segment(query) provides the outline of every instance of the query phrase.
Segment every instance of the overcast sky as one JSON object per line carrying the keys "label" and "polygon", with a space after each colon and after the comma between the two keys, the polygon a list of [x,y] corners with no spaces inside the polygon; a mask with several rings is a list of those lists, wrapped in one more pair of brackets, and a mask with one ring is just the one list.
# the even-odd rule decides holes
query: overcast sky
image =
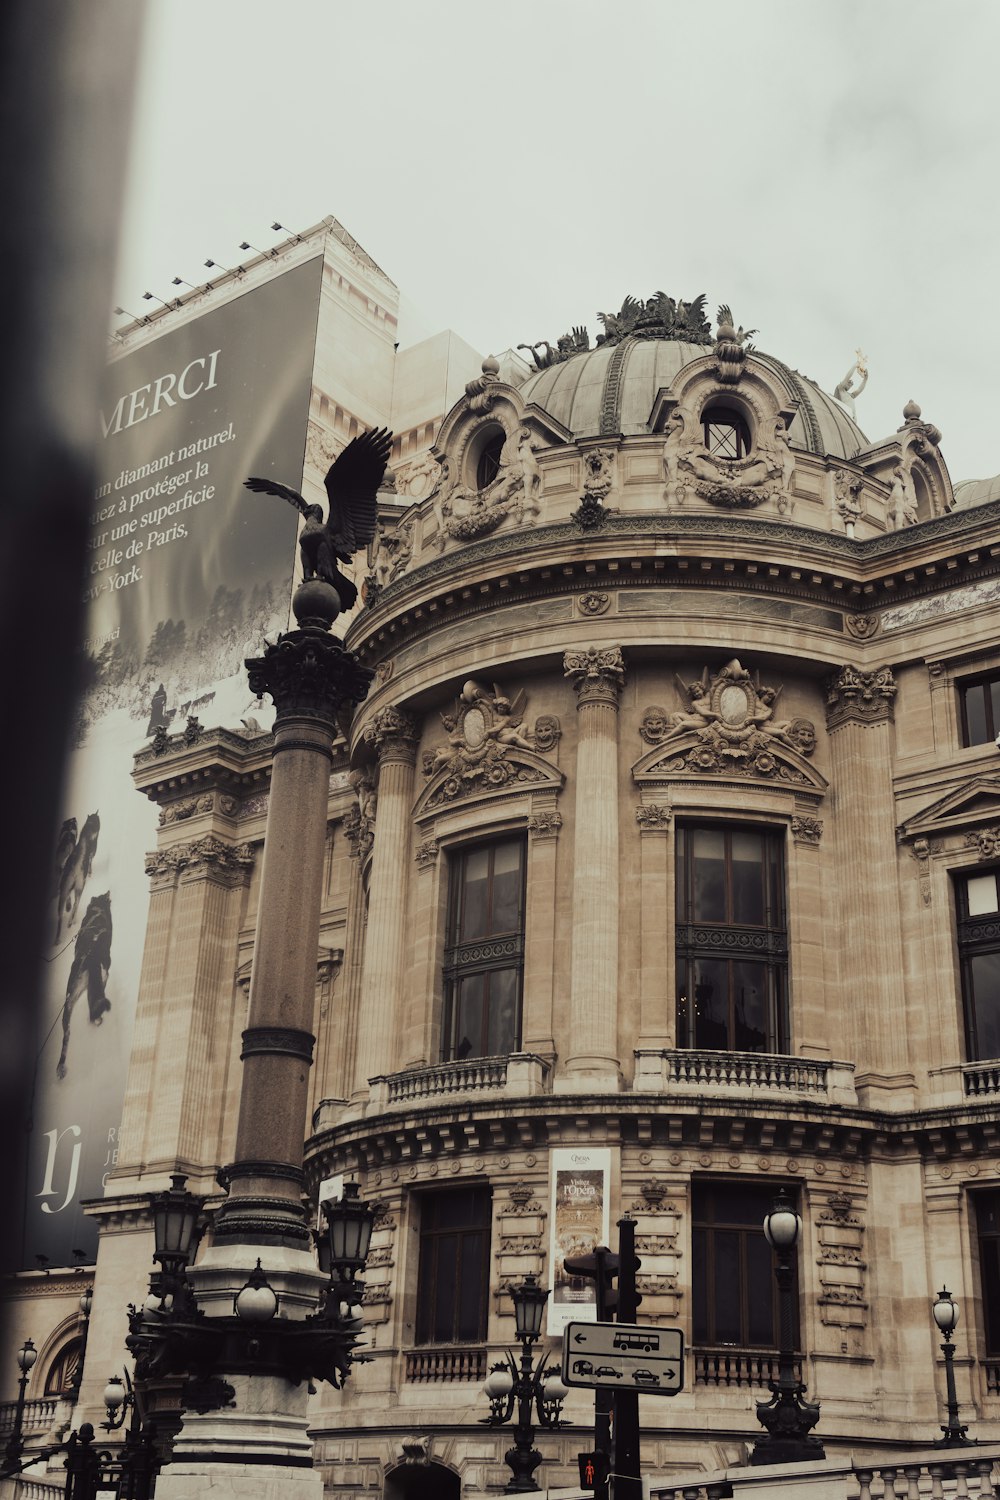
{"label": "overcast sky", "polygon": [[872,440],[896,430],[911,396],[944,432],[942,448],[955,480],[1000,472],[998,264],[1000,257],[997,79],[1000,13],[998,0],[716,0],[507,0],[489,7],[458,0],[151,0],[116,295],[124,307],[141,312],[144,289],[168,299],[173,275],[202,283],[205,258],[238,265],[243,238],[264,250],[285,237],[269,230],[274,219],[298,231],[333,213],[396,283],[402,293],[406,343],[449,326],[483,353],[559,335],[578,322],[598,333],[597,310],[616,311],[625,295],[669,294],[731,303],[737,322],[760,329],[755,342],[832,391],[862,346],[872,371],[856,419]]}

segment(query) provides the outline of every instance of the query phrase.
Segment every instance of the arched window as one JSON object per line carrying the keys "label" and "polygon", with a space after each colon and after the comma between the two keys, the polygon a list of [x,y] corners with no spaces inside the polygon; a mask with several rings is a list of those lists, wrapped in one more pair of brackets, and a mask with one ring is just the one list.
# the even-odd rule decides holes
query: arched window
{"label": "arched window", "polygon": [[82,1349],[82,1336],[74,1335],[57,1353],[46,1374],[44,1389],[44,1396],[56,1396],[70,1394],[75,1388],[75,1379],[79,1366]]}
{"label": "arched window", "polygon": [[743,415],[733,408],[713,403],[704,412],[702,418],[704,446],[713,457],[732,460],[746,457],[750,450],[751,444],[749,428]]}

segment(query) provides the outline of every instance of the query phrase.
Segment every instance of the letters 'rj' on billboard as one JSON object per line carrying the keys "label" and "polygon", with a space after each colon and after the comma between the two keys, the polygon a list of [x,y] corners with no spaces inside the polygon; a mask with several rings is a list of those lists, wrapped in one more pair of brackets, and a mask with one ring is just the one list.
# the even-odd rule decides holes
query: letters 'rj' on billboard
{"label": "letters 'rj' on billboard", "polygon": [[182,731],[189,715],[237,729],[253,708],[242,659],[260,651],[264,633],[287,628],[296,523],[289,506],[242,489],[246,476],[264,473],[296,486],[303,470],[323,259],[317,256],[110,363],[98,417],[99,483],[95,493],[85,581],[87,689],[80,705],[53,865],[44,1004],[39,1020],[30,1119],[25,1122],[21,1265],[64,1265],[94,1257],[97,1229],[80,1204],[101,1197],[110,1172],[129,1147],[118,1140],[149,901],[143,856],[155,843],[155,811],[131,786],[132,756],[159,730]]}

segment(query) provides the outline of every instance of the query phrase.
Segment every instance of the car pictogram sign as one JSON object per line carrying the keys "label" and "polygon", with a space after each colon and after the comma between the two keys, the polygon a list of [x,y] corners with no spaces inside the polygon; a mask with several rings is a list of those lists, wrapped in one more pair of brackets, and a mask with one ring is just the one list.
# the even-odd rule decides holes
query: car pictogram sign
{"label": "car pictogram sign", "polygon": [[567,1385],[606,1388],[669,1396],[677,1394],[683,1387],[683,1337],[681,1329],[614,1323],[570,1323],[564,1331],[562,1378]]}

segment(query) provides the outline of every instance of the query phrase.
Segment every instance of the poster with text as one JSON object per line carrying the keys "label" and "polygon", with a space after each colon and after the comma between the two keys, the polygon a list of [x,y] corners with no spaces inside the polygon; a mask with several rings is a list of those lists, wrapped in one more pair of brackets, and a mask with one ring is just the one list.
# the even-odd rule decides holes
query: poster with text
{"label": "poster with text", "polygon": [[549,1336],[560,1336],[570,1321],[597,1321],[595,1281],[572,1275],[565,1270],[565,1259],[589,1254],[598,1244],[608,1244],[611,1153],[609,1148],[565,1148],[551,1152],[550,1259],[553,1288],[549,1301],[547,1327]]}
{"label": "poster with text", "polygon": [[84,645],[87,682],[69,760],[57,848],[53,850],[46,994],[38,1031],[30,1117],[24,1124],[21,1264],[30,1268],[92,1260],[97,1228],[79,1205],[100,1196],[120,1151],[119,1132],[149,904],[143,856],[155,846],[157,809],[136,792],[130,778],[133,755],[160,731],[181,732],[190,718],[252,734],[270,726],[270,716],[251,696],[242,660],[262,649],[264,634],[287,629],[297,518],[281,499],[244,490],[245,477],[265,474],[298,488],[302,481],[323,259],[317,256],[111,362],[99,407],[99,471],[85,581],[89,620]]}

